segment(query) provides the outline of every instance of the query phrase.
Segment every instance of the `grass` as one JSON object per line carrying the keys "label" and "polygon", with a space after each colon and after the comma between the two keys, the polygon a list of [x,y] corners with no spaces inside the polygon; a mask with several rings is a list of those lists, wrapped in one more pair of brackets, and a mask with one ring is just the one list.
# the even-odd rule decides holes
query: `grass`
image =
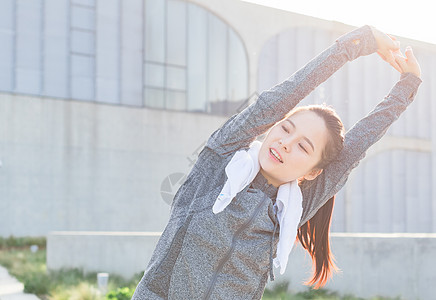
{"label": "grass", "polygon": [[[46,242],[45,238],[14,238],[16,237],[4,238],[0,238],[0,264],[6,267],[11,275],[15,277],[24,284],[24,291],[28,293],[33,293],[43,300],[106,300],[117,299],[119,300],[130,299],[137,284],[142,277],[142,273],[137,274],[129,280],[124,280],[122,277],[110,274],[108,286],[109,293],[104,298],[97,289],[97,273],[85,273],[79,269],[73,269],[48,272],[46,266]],[[369,299],[358,298],[351,295],[340,296],[338,293],[324,289],[315,290],[309,289],[303,292],[293,293],[289,291],[289,282],[283,282],[274,285],[273,289],[266,289],[261,300],[305,300],[309,299],[318,300],[398,300],[401,298],[387,298],[377,297]],[[38,245],[39,250],[33,254],[30,250],[30,245]]]}
{"label": "grass", "polygon": [[44,237],[17,237],[11,236],[7,238],[0,237],[0,249],[4,249],[17,248],[27,247],[31,245],[36,245],[41,248],[45,248],[46,246],[46,238]]}
{"label": "grass", "polygon": [[330,291],[326,289],[319,289],[317,290],[309,288],[305,291],[296,293],[289,292],[288,285],[289,287],[289,282],[282,282],[277,284],[271,289],[265,289],[262,300],[306,300],[310,299],[317,300],[400,300],[400,298],[396,298],[376,297],[368,299],[361,298],[350,295],[341,296],[336,292]]}
{"label": "grass", "polygon": [[[11,238],[0,238],[0,264],[7,268],[10,274],[15,277],[24,284],[24,292],[36,294],[40,298],[44,300],[84,300],[88,299],[98,300],[107,298],[101,296],[97,288],[97,273],[85,273],[80,269],[74,269],[54,271],[47,271],[46,262],[46,247],[45,238]],[[111,292],[113,294],[120,295],[133,293],[134,289],[141,278],[143,274],[137,274],[129,280],[124,280],[122,277],[110,274],[108,285],[108,291],[118,291],[118,293]],[[33,254],[30,250],[30,245],[38,244],[39,250]],[[121,296],[117,296],[111,299],[120,299]]]}

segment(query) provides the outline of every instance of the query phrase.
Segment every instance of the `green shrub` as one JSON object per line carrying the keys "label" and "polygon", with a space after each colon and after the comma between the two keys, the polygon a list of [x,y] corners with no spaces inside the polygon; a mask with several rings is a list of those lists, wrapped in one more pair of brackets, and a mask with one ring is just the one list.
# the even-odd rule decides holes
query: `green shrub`
{"label": "green shrub", "polygon": [[[53,271],[48,272],[46,266],[46,250],[42,249],[33,254],[27,246],[31,244],[37,244],[37,240],[11,237],[7,239],[0,239],[0,245],[8,245],[6,249],[0,248],[0,264],[4,265],[10,273],[23,283],[25,292],[35,294],[42,299],[59,300],[98,300],[103,299],[110,300],[115,299],[120,300],[127,299],[131,299],[137,284],[143,276],[143,272],[138,273],[128,280],[114,274],[110,274],[109,278],[108,287],[109,293],[104,297],[99,293],[96,287],[97,283],[97,273],[84,273],[82,269],[73,269]],[[266,289],[263,296],[262,300],[305,300],[309,299],[324,300],[331,300],[335,299],[348,300],[364,300],[361,298],[357,298],[350,295],[338,296],[337,293],[322,289],[316,290],[309,289],[305,292],[295,293],[288,291],[289,282],[284,282],[276,283],[272,289]],[[393,298],[385,298],[377,297],[370,300],[393,300]],[[42,245],[42,239],[39,244]],[[24,249],[19,247],[27,247]]]}
{"label": "green shrub", "polygon": [[49,275],[52,280],[54,285],[73,286],[75,286],[89,277],[93,277],[94,274],[86,274],[86,277],[84,274],[83,270],[79,268],[74,268],[72,269],[67,269],[53,270],[49,271]]}
{"label": "green shrub", "polygon": [[118,288],[118,289],[114,291],[110,291],[106,296],[106,299],[111,300],[129,300],[132,298],[134,291],[134,289],[131,289],[127,287],[122,287],[124,288]]}
{"label": "green shrub", "polygon": [[46,237],[15,237],[11,235],[10,237],[6,238],[0,237],[0,249],[17,248],[21,248],[28,247],[32,245],[36,245],[40,248],[45,248],[46,246]]}
{"label": "green shrub", "polygon": [[306,291],[297,293],[296,296],[298,296],[302,298],[303,299],[340,299],[337,294],[336,292],[332,292],[325,289],[312,289],[310,288]]}
{"label": "green shrub", "polygon": [[0,249],[0,264],[6,267],[11,275],[15,277],[24,284],[24,291],[32,293],[45,293],[49,288],[50,281],[46,272],[45,259],[46,261],[45,250],[42,250],[32,254],[29,249],[10,248],[8,249]]}
{"label": "green shrub", "polygon": [[50,289],[50,277],[44,272],[37,272],[39,273],[34,272],[34,273],[29,274],[29,276],[25,277],[23,281],[24,285],[24,292],[28,293],[32,293],[40,295],[44,294],[48,294],[48,293]]}
{"label": "green shrub", "polygon": [[263,295],[262,299],[265,300],[283,300],[292,299],[287,296],[288,294],[288,290],[289,282],[285,281],[281,281],[283,282],[279,282],[272,287],[272,289],[270,289],[266,288]]}
{"label": "green shrub", "polygon": [[105,299],[100,292],[94,285],[84,281],[74,286],[56,286],[50,293],[49,300],[103,300]]}

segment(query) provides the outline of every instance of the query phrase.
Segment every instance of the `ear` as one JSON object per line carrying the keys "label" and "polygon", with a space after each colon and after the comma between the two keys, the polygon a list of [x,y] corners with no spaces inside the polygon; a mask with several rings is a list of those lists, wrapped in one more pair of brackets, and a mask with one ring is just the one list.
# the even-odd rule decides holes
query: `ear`
{"label": "ear", "polygon": [[306,180],[312,180],[316,178],[316,177],[322,173],[323,169],[321,169],[315,168],[305,175],[302,177]]}

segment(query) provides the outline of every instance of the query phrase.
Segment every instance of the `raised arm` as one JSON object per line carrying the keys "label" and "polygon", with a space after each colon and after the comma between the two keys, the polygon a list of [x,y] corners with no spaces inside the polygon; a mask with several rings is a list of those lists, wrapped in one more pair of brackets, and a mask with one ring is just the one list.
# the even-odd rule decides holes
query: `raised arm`
{"label": "raised arm", "polygon": [[385,133],[389,127],[401,114],[413,100],[416,94],[418,88],[422,81],[418,76],[409,72],[401,74],[401,78],[394,86],[386,97],[365,117],[359,121],[346,133],[344,147],[336,160],[329,164],[319,176],[313,181],[308,183],[307,187],[302,189],[304,199],[303,204],[304,210],[300,225],[301,226],[313,216],[319,208],[342,188],[351,172],[365,156],[367,149],[381,138]]}
{"label": "raised arm", "polygon": [[[223,126],[214,132],[207,141],[206,146],[210,148],[218,154],[224,156],[228,155],[241,148],[249,146],[252,141],[258,136],[264,133],[280,120],[304,98],[319,85],[326,80],[335,72],[347,62],[355,59],[360,56],[368,55],[377,51],[377,44],[370,26],[366,25],[346,34],[340,37],[328,48],[305,65],[286,80],[268,90],[262,92],[256,101],[246,108],[241,112],[230,117]],[[394,48],[396,43],[392,43]]]}

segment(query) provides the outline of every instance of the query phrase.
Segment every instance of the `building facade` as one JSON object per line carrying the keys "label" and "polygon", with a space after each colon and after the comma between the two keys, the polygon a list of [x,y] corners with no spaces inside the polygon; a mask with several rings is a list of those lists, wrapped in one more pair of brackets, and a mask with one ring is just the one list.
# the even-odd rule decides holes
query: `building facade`
{"label": "building facade", "polygon": [[[109,0],[5,0],[0,3],[0,158],[0,236],[46,235],[49,231],[162,231],[168,221],[171,198],[192,166],[205,141],[226,119],[256,99],[256,95],[284,80],[353,27],[343,24],[233,0]],[[422,66],[423,82],[415,101],[379,142],[371,148],[366,157],[352,174],[336,201],[332,230],[339,232],[434,232],[436,228],[436,162],[434,148],[436,141],[436,121],[431,116],[436,113],[435,94],[436,45],[398,37],[403,45],[411,44]],[[400,75],[375,54],[349,63],[309,95],[301,104],[327,102],[337,110],[347,129],[364,116],[384,97]]]}

